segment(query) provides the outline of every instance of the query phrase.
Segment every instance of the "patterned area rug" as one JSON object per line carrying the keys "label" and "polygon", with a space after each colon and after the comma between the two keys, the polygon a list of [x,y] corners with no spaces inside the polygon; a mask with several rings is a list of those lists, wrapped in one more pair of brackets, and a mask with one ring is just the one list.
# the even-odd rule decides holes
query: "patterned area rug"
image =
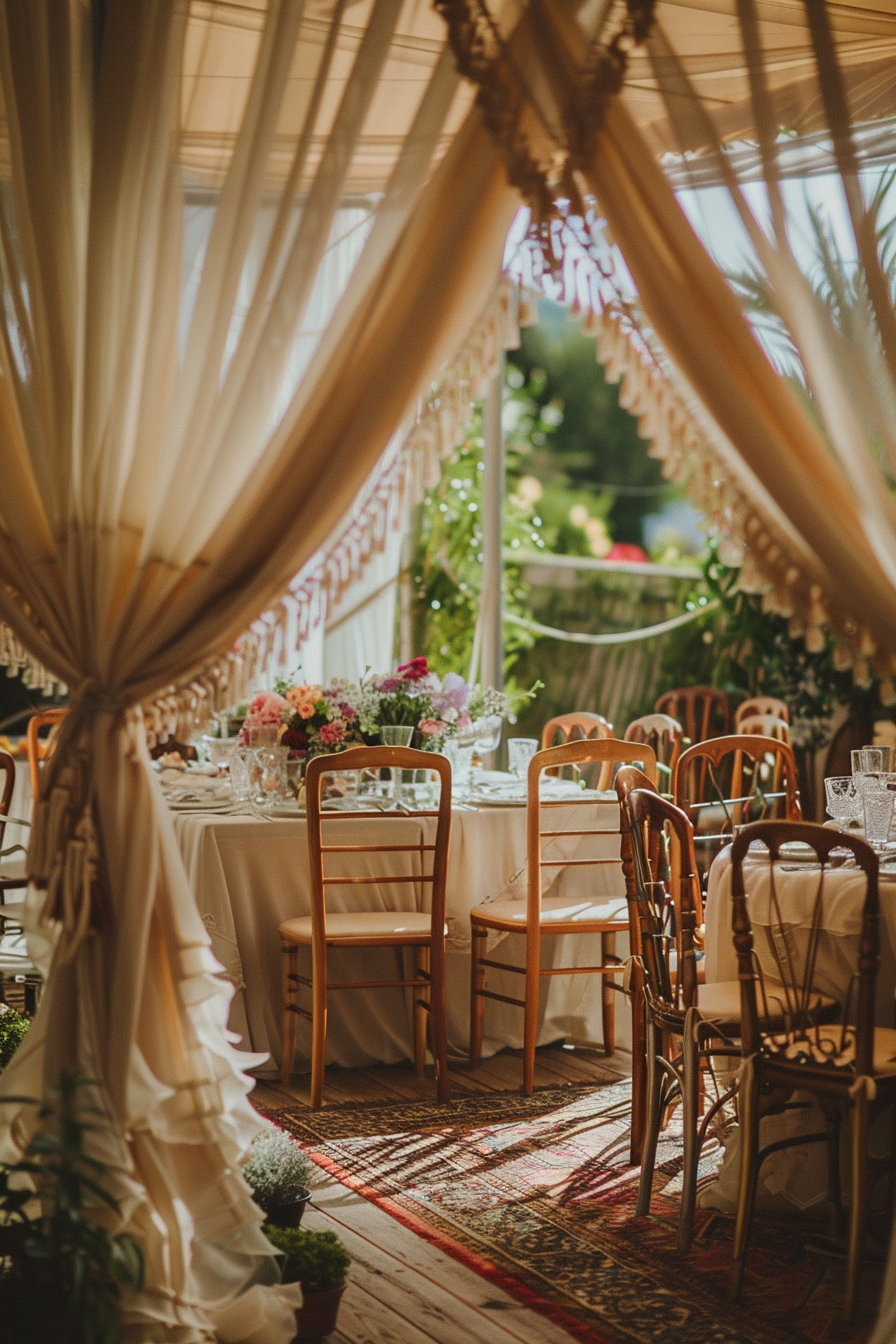
{"label": "patterned area rug", "polygon": [[[638,1172],[626,1164],[630,1084],[616,1081],[600,1088],[562,1087],[526,1096],[503,1094],[464,1098],[441,1108],[423,1101],[322,1110],[266,1110],[269,1117],[302,1140],[316,1163],[420,1234],[592,1344],[816,1344],[833,1339],[861,1344],[870,1334],[871,1316],[850,1330],[836,1324],[842,1295],[839,1267],[834,1264],[805,1308],[794,1307],[820,1265],[802,1244],[812,1229],[803,1222],[758,1220],[748,1261],[742,1305],[731,1305],[726,1296],[732,1232],[731,1219],[698,1211],[694,1249],[686,1259],[674,1253],[682,1147],[673,1126],[662,1141],[650,1217],[634,1217]],[[876,1304],[880,1276],[872,1269],[863,1278],[863,1301]]]}

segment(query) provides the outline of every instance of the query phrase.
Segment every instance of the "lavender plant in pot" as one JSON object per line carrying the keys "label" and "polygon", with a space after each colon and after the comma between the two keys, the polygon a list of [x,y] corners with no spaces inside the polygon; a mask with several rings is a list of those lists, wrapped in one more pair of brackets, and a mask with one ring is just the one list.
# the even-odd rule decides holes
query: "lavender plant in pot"
{"label": "lavender plant in pot", "polygon": [[270,1241],[283,1255],[281,1273],[282,1283],[299,1282],[302,1289],[303,1305],[296,1313],[296,1333],[293,1344],[302,1344],[323,1338],[336,1328],[339,1304],[346,1285],[346,1276],[350,1261],[349,1254],[335,1233],[301,1228],[287,1229],[267,1225],[264,1230]]}
{"label": "lavender plant in pot", "polygon": [[272,1127],[256,1136],[248,1159],[242,1168],[242,1174],[252,1188],[254,1200],[265,1213],[269,1223],[282,1228],[298,1228],[310,1196],[309,1184],[312,1168],[312,1164],[297,1141],[281,1130]]}

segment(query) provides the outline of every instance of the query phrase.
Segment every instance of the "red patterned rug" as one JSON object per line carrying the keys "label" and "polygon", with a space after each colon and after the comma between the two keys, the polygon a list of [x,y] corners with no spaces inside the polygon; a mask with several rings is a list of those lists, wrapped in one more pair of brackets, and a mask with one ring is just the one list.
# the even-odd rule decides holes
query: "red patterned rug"
{"label": "red patterned rug", "polygon": [[575,1338],[595,1344],[820,1344],[831,1339],[861,1344],[867,1339],[880,1285],[877,1271],[865,1270],[862,1295],[868,1313],[858,1326],[848,1330],[836,1324],[842,1295],[839,1267],[834,1265],[804,1308],[795,1307],[820,1264],[804,1249],[804,1239],[813,1229],[800,1221],[758,1220],[748,1261],[742,1305],[732,1305],[726,1295],[731,1243],[731,1220],[706,1212],[698,1213],[694,1248],[686,1259],[674,1252],[682,1145],[673,1131],[662,1138],[650,1217],[634,1217],[638,1172],[626,1164],[630,1084],[619,1081],[599,1088],[559,1087],[532,1095],[502,1094],[465,1098],[441,1107],[424,1102],[339,1107],[316,1112],[268,1109],[269,1117],[302,1140],[316,1163],[420,1234],[564,1326]]}

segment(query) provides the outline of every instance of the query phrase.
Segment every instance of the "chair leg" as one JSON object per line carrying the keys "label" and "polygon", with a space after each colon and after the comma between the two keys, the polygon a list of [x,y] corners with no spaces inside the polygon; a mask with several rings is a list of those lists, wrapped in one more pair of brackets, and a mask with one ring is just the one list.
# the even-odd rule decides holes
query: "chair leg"
{"label": "chair leg", "polygon": [[311,1060],[310,1104],[313,1109],[319,1109],[322,1105],[327,1023],[327,980],[325,952],[322,968],[315,964],[312,989]]}
{"label": "chair leg", "polygon": [[471,929],[472,937],[471,952],[470,1015],[470,1037],[469,1060],[471,1069],[478,1067],[481,1059],[485,1001],[483,994],[485,987],[485,969],[481,963],[481,958],[486,945],[487,930],[474,924]]}
{"label": "chair leg", "polygon": [[850,1322],[854,1314],[861,1264],[867,1203],[867,1163],[869,1104],[867,1096],[860,1091],[853,1103],[850,1131],[851,1135],[851,1201],[846,1284],[843,1315],[844,1321]]}
{"label": "chair leg", "polygon": [[[601,978],[603,1042],[605,1054],[609,1056],[615,1054],[615,1002],[616,992],[610,976],[604,974]],[[616,937],[615,933],[602,933],[601,938],[601,960],[603,965],[610,964],[615,955]]]}
{"label": "chair leg", "polygon": [[649,1213],[656,1154],[662,1109],[661,1068],[658,1058],[662,1045],[657,1028],[648,1010],[646,1018],[646,1079],[645,1124],[641,1155],[641,1171],[636,1208],[636,1216],[643,1216]]}
{"label": "chair leg", "polygon": [[524,1009],[523,1093],[527,1095],[531,1094],[534,1086],[534,1070],[538,1025],[540,974],[540,930],[529,928],[526,935],[526,963]]}
{"label": "chair leg", "polygon": [[630,988],[631,1000],[632,1069],[630,1165],[634,1166],[640,1163],[645,1127],[646,1089],[647,1085],[646,1068],[645,1006],[643,983],[643,971],[637,963],[633,963]]}
{"label": "chair leg", "polygon": [[698,1146],[698,1128],[700,1088],[699,1019],[691,1008],[686,1015],[683,1039],[683,1069],[682,1094],[684,1157],[683,1168],[683,1182],[677,1244],[678,1253],[685,1254],[689,1251],[692,1237],[699,1153]]}
{"label": "chair leg", "polygon": [[447,1022],[445,979],[445,953],[444,944],[434,944],[429,951],[430,975],[430,1009],[429,1013],[430,1045],[434,1060],[437,1100],[441,1104],[447,1103],[449,1096]]}
{"label": "chair leg", "polygon": [[[414,989],[412,995],[413,1035],[415,1072],[420,1080],[425,1076],[426,1037],[427,1029],[427,1012],[420,1002],[423,991]],[[424,978],[423,973],[429,970],[428,947],[419,947],[414,949],[413,963],[414,967],[414,979],[419,980]]]}
{"label": "chair leg", "polygon": [[754,1208],[759,1166],[758,1156],[759,1140],[759,1089],[754,1069],[749,1071],[749,1079],[742,1079],[739,1095],[739,1122],[741,1146],[741,1170],[732,1254],[733,1258],[729,1282],[729,1297],[736,1301],[740,1296]]}
{"label": "chair leg", "polygon": [[283,944],[283,1007],[281,1038],[281,1060],[280,1081],[284,1086],[289,1084],[292,1072],[296,1045],[297,1027],[297,1020],[294,1008],[297,1002],[298,987],[293,977],[297,971],[297,948],[295,944]]}

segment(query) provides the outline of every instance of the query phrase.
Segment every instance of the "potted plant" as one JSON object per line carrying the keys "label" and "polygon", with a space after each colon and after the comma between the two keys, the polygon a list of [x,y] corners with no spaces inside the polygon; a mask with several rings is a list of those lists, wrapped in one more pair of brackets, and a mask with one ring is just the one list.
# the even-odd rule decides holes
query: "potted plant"
{"label": "potted plant", "polygon": [[30,1026],[30,1018],[0,1002],[0,1071],[6,1068],[24,1037]]}
{"label": "potted plant", "polygon": [[336,1326],[339,1304],[346,1285],[346,1276],[351,1257],[335,1233],[298,1228],[288,1229],[266,1225],[265,1232],[271,1242],[284,1255],[281,1276],[284,1283],[299,1282],[302,1288],[303,1304],[296,1312],[296,1334],[293,1344],[317,1340],[330,1333]]}
{"label": "potted plant", "polygon": [[0,1165],[0,1344],[117,1344],[121,1330],[120,1301],[123,1291],[139,1291],[143,1282],[143,1258],[137,1245],[127,1233],[110,1231],[104,1221],[119,1212],[117,1201],[100,1184],[104,1166],[87,1152],[87,1137],[97,1108],[81,1103],[79,1094],[88,1082],[64,1071],[47,1104],[37,1103],[39,1125],[18,1162]]}
{"label": "potted plant", "polygon": [[241,1172],[252,1188],[255,1201],[266,1214],[269,1223],[281,1228],[298,1228],[310,1196],[309,1184],[312,1168],[312,1164],[297,1141],[280,1129],[270,1128],[256,1136],[249,1157]]}

